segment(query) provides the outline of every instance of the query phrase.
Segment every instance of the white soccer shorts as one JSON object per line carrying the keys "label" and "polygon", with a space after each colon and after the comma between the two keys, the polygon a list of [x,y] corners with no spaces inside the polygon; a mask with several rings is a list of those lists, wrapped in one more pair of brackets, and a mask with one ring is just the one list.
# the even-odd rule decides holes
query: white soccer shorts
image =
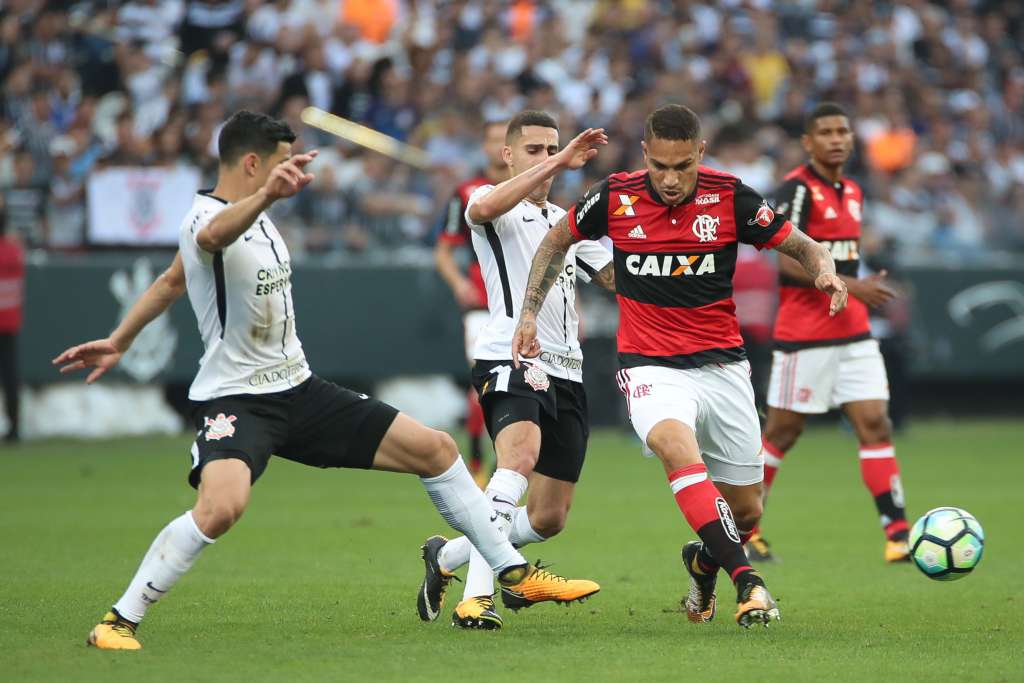
{"label": "white soccer shorts", "polygon": [[669,419],[678,420],[693,429],[705,464],[712,480],[735,485],[751,485],[763,480],[763,464],[760,429],[750,377],[750,366],[747,360],[722,364],[711,364],[692,369],[677,369],[658,366],[646,366],[623,369],[617,374],[620,388],[625,397],[632,426],[644,445],[644,455],[654,455],[647,445],[647,437],[652,428],[661,421]]}
{"label": "white soccer shorts", "polygon": [[472,365],[474,361],[474,353],[476,341],[480,333],[489,321],[490,315],[487,310],[473,310],[465,313],[463,317],[465,350],[467,360]]}
{"label": "white soccer shorts", "polygon": [[805,414],[823,413],[849,402],[868,400],[889,400],[889,391],[885,365],[876,340],[871,339],[846,344],[809,348],[790,352],[774,351],[767,401],[769,406]]}

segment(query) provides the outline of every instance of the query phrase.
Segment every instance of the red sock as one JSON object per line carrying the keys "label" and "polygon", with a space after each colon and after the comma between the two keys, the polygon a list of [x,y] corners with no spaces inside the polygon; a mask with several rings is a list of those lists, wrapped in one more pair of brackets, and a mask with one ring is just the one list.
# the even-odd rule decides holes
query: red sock
{"label": "red sock", "polygon": [[734,582],[746,572],[753,572],[740,543],[740,538],[730,508],[712,481],[708,478],[706,465],[699,463],[678,469],[669,474],[669,481],[677,503],[690,526],[696,531],[716,563],[727,571]]}
{"label": "red sock", "polygon": [[764,495],[767,496],[779,468],[785,455],[785,451],[770,442],[763,435],[762,443],[764,458],[764,477],[763,481]]}
{"label": "red sock", "polygon": [[906,537],[908,529],[905,512],[903,493],[899,469],[892,444],[885,442],[877,444],[861,444],[859,454],[863,481],[873,497],[887,538],[894,540]]}

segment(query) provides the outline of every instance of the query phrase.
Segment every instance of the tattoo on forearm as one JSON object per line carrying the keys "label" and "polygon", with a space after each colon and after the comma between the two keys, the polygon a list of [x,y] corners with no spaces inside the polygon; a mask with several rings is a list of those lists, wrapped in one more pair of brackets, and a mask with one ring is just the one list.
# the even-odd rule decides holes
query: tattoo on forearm
{"label": "tattoo on forearm", "polygon": [[536,315],[541,308],[549,290],[561,272],[568,247],[563,235],[568,235],[567,219],[563,218],[558,225],[551,229],[540,244],[534,257],[526,288],[522,312]]}
{"label": "tattoo on forearm", "polygon": [[779,252],[791,257],[798,261],[804,269],[813,279],[824,273],[836,273],[835,264],[829,252],[820,244],[794,230],[777,248]]}
{"label": "tattoo on forearm", "polygon": [[605,289],[614,293],[616,291],[615,286],[614,265],[610,263],[594,275],[592,279],[594,283]]}

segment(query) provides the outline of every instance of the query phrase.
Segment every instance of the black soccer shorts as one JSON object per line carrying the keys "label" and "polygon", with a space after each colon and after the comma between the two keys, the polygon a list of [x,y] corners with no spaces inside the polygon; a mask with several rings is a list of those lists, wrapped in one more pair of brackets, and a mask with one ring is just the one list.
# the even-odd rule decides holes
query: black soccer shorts
{"label": "black soccer shorts", "polygon": [[244,461],[250,469],[253,484],[266,468],[272,455],[315,467],[371,468],[378,446],[399,412],[395,408],[376,399],[351,391],[313,375],[297,387],[277,393],[258,395],[232,395],[195,403],[193,415],[197,436],[191,450],[192,463],[188,478],[190,485],[197,489],[203,467],[213,460],[234,458]]}
{"label": "black soccer shorts", "polygon": [[473,370],[473,384],[478,391],[489,435],[493,441],[504,426],[526,420],[538,425],[541,431],[541,445],[538,461],[534,469],[538,473],[558,480],[575,483],[579,480],[585,458],[589,434],[588,413],[586,395],[582,384],[568,380],[550,377],[538,367],[521,363],[518,370],[508,361],[476,360]]}

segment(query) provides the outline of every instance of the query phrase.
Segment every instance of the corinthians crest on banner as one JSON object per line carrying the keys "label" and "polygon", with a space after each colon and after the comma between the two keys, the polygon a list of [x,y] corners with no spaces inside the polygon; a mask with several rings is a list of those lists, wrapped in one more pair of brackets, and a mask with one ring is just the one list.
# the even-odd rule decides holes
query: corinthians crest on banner
{"label": "corinthians crest on banner", "polygon": [[[164,313],[153,321],[141,331],[134,341],[131,347],[122,357],[119,366],[124,372],[139,382],[149,381],[165,370],[171,364],[177,344],[177,333],[172,325],[168,314]],[[155,277],[154,270],[148,258],[143,257],[136,260],[130,268],[115,271],[110,280],[109,286],[111,292],[120,305],[119,320],[123,319],[131,307],[153,282]]]}

